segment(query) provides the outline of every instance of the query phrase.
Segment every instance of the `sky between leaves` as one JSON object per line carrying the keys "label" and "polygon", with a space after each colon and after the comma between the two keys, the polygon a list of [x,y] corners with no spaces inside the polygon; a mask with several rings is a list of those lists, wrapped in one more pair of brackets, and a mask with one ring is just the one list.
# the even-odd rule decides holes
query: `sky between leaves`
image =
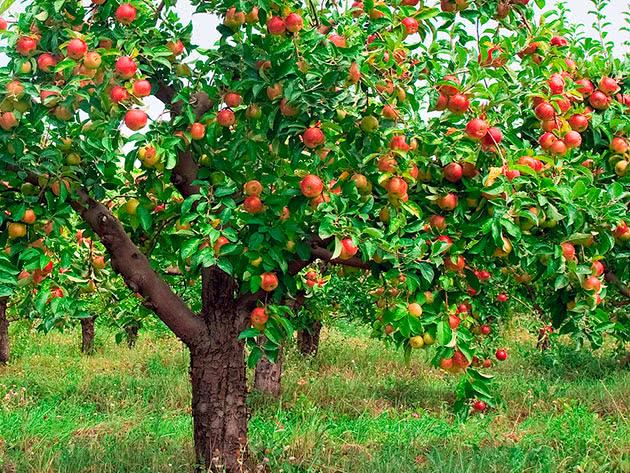
{"label": "sky between leaves", "polygon": [[[624,46],[624,42],[630,41],[630,14],[630,0],[609,0],[609,4],[605,9],[610,25],[605,28],[609,33],[606,40],[614,42],[614,55],[619,56],[630,53],[630,47]],[[194,14],[194,9],[189,0],[177,0],[177,9],[184,24],[192,20],[194,26],[192,42],[207,49],[218,40],[220,36],[216,29],[220,19],[214,15],[208,14]],[[565,0],[564,2],[568,7],[570,20],[580,26],[584,32],[593,37],[597,37],[598,34],[594,28],[596,18],[588,12],[594,9],[592,0]],[[144,100],[145,104],[145,109],[150,116],[154,120],[161,116],[165,106],[154,97],[149,97]],[[5,19],[17,15],[24,10],[31,1],[18,0],[2,15]],[[547,10],[554,4],[562,3],[562,0],[547,0]],[[439,5],[439,0],[428,0],[426,5],[435,6]],[[6,57],[0,53],[0,68],[6,64]],[[82,0],[88,5],[92,0]],[[534,5],[533,0],[529,4]]]}
{"label": "sky between leaves", "polygon": [[[630,9],[630,0],[610,0],[609,4],[605,11],[612,26],[608,27],[609,35],[607,39],[615,43],[615,54],[630,53],[630,48],[622,48],[622,43],[630,38],[630,17],[626,16]],[[179,12],[183,21],[186,22],[192,19],[194,26],[193,42],[206,48],[215,42],[219,36],[216,30],[218,21],[217,17],[207,14],[193,15],[195,9],[191,5],[189,0],[179,0],[177,3]],[[595,37],[597,34],[594,28],[595,18],[587,12],[593,9],[592,0],[569,0],[565,2],[569,7],[569,17],[571,21],[582,26],[585,32]],[[23,11],[28,2],[23,0],[17,0],[3,16],[7,17]],[[549,4],[560,3],[561,0],[552,0]],[[439,1],[429,0],[428,4],[435,3],[439,5]],[[83,0],[87,3],[91,0]]]}

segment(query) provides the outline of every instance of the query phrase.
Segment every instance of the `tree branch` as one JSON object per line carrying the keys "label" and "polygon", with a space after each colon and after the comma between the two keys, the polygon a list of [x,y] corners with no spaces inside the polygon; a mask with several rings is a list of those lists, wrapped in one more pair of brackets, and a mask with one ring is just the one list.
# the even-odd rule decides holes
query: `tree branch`
{"label": "tree branch", "polygon": [[619,278],[615,273],[610,270],[605,270],[605,280],[616,287],[623,296],[630,298],[630,287],[625,285]]}
{"label": "tree branch", "polygon": [[[207,338],[208,334],[202,319],[196,316],[161,277],[154,271],[146,257],[133,242],[118,220],[107,207],[91,198],[85,189],[79,187],[71,196],[70,204],[99,238],[108,251],[113,269],[122,276],[126,284],[132,291],[140,294],[145,300],[144,305],[153,310],[164,323],[188,346],[193,346]],[[37,173],[25,172],[27,181],[39,187]],[[11,164],[6,164],[9,170],[18,173],[23,171]]]}
{"label": "tree branch", "polygon": [[373,266],[368,263],[364,262],[361,258],[355,257],[348,259],[332,258],[333,252],[324,247],[332,240],[323,240],[318,238],[314,238],[311,243],[311,257],[307,260],[294,260],[289,263],[289,273],[293,276],[316,260],[321,260],[330,264],[348,266],[366,270],[370,270]]}
{"label": "tree branch", "polygon": [[[200,189],[198,185],[192,185],[196,179],[199,167],[193,158],[190,148],[178,152],[178,160],[171,174],[171,181],[184,198],[199,193]],[[156,97],[165,104],[174,117],[182,113],[183,105],[182,101],[172,102],[177,93],[172,87],[162,81],[158,81],[158,89],[156,93]],[[192,95],[189,102],[193,109],[198,120],[212,108],[213,104],[207,93],[201,91]]]}

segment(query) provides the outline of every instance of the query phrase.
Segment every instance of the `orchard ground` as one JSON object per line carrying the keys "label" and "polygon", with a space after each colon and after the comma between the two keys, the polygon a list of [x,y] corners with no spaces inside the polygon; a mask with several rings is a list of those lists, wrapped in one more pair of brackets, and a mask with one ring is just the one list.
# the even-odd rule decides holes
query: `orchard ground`
{"label": "orchard ground", "polygon": [[[325,332],[318,356],[305,364],[297,353],[289,349],[281,401],[273,401],[252,393],[249,398],[252,410],[250,445],[264,472],[294,472],[626,472],[630,472],[630,372],[613,359],[612,353],[575,352],[569,341],[555,347],[553,356],[538,353],[534,341],[513,325],[505,345],[512,346],[509,359],[498,367],[497,386],[506,404],[486,416],[474,416],[464,423],[457,422],[450,410],[456,378],[429,367],[423,351],[415,352],[409,367],[404,364],[400,353],[370,339],[364,330],[338,322]],[[79,355],[79,332],[32,335],[26,326],[15,323],[12,328],[13,362],[0,370],[0,470],[4,472],[75,472],[122,473],[192,471],[192,444],[187,352],[175,338],[157,329],[145,333],[134,350],[114,344],[114,333],[97,325],[97,354],[89,357]]]}

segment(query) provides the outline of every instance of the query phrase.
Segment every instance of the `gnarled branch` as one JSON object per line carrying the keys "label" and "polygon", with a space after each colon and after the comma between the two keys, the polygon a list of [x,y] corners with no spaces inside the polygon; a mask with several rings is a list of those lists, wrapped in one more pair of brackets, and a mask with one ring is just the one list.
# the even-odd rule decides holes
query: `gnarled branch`
{"label": "gnarled branch", "polygon": [[[101,203],[91,198],[84,188],[79,187],[70,196],[70,204],[99,238],[108,251],[113,269],[122,276],[127,286],[144,298],[145,302],[172,331],[178,337],[189,346],[195,345],[207,338],[208,334],[202,319],[196,316],[163,279],[153,270],[148,259],[133,242],[111,210]],[[39,185],[37,173],[26,172],[26,180],[35,185]],[[22,170],[11,164],[7,164],[7,168],[15,173]]]}

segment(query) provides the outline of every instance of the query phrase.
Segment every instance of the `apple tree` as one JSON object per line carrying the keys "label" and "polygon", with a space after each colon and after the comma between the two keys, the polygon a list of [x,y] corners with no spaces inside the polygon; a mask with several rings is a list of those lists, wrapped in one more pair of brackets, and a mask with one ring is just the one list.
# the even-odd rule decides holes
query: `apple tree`
{"label": "apple tree", "polygon": [[[18,227],[22,208],[37,206],[37,216],[57,222],[45,242],[63,238],[61,228],[81,227],[88,238],[98,238],[115,273],[190,349],[195,450],[199,464],[214,471],[247,471],[246,352],[252,365],[265,356],[272,361],[294,328],[292,308],[301,302],[304,272],[316,262],[350,267],[364,272],[357,289],[375,297],[374,331],[407,351],[434,345],[434,365],[462,375],[458,391],[458,409],[484,411],[496,401],[489,386],[491,356],[502,362],[509,354],[493,340],[507,307],[519,299],[539,308],[544,323],[595,342],[605,333],[627,331],[627,318],[611,318],[605,299],[616,288],[627,297],[628,257],[628,96],[623,94],[628,63],[614,57],[607,42],[579,36],[559,8],[536,20],[529,0],[476,2],[441,0],[439,8],[416,0],[353,3],[193,1],[197,11],[220,15],[219,42],[198,47],[190,43],[192,27],[179,21],[176,1],[33,0],[2,35],[9,61],[1,76],[0,165],[7,192],[0,192],[2,240],[8,254],[19,255],[39,237],[37,227]],[[148,102],[161,100],[164,112],[148,117]],[[178,285],[183,275],[194,295]]]}

